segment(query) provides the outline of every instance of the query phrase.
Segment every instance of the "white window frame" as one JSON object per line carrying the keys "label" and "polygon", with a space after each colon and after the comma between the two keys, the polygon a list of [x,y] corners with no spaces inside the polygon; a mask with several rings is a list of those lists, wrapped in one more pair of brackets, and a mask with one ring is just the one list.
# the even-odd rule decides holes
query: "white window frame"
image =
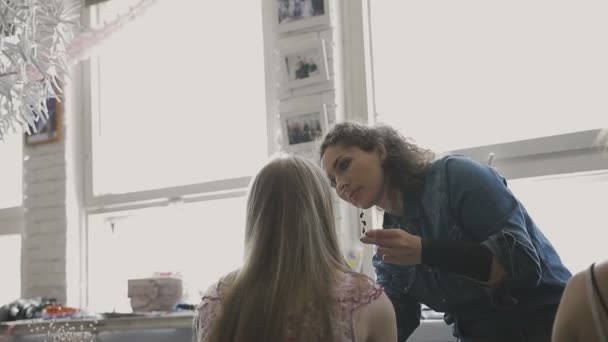
{"label": "white window frame", "polygon": [[[137,202],[142,207],[165,205],[172,201],[179,200],[198,195],[222,192],[225,197],[231,197],[230,193],[238,194],[247,187],[250,177],[231,178],[188,185],[170,187],[119,194],[99,195],[94,195],[93,188],[93,179],[94,175],[93,164],[93,157],[96,134],[94,134],[100,127],[99,122],[100,118],[99,99],[100,93],[99,80],[100,62],[96,56],[92,56],[88,61],[84,62],[84,84],[89,85],[89,89],[85,92],[84,97],[86,112],[84,124],[86,150],[85,155],[85,204],[88,212],[93,211],[104,211],[124,205],[132,205]],[[100,21],[98,8],[92,5],[89,9],[89,25]]]}
{"label": "white window frame", "polygon": [[[100,61],[95,55],[88,60],[83,62],[83,83],[85,87],[83,92],[84,112],[83,126],[84,146],[84,187],[83,191],[85,219],[83,223],[82,258],[81,278],[84,284],[81,283],[83,307],[89,305],[89,269],[90,265],[88,251],[89,219],[90,215],[103,214],[106,219],[119,218],[136,210],[157,207],[163,207],[178,203],[189,203],[239,197],[246,196],[247,188],[251,180],[251,176],[223,179],[186,185],[162,188],[119,194],[95,195],[93,189],[93,179],[94,175],[93,162],[94,146],[100,118],[99,99],[100,90],[99,81]],[[277,126],[275,119],[277,110],[274,105],[276,96],[274,90],[274,76],[267,70],[274,70],[273,61],[269,56],[273,55],[273,47],[269,39],[264,39],[264,48],[266,75],[265,81],[267,90],[266,99],[267,116],[266,116],[268,132],[274,132]],[[84,21],[89,27],[100,20],[98,7],[90,6],[86,11]],[[263,34],[268,37],[272,32],[272,25],[268,23],[267,7],[263,14]],[[269,154],[274,153],[275,143],[273,135],[269,133],[267,138],[267,146]]]}

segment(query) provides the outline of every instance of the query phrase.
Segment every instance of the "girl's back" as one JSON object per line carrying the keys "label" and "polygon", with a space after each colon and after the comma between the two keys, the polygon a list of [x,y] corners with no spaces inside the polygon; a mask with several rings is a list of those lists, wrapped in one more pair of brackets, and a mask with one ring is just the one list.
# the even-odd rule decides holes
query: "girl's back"
{"label": "girl's back", "polygon": [[[336,311],[332,316],[333,318],[332,326],[335,332],[335,340],[348,342],[385,341],[396,341],[394,312],[391,304],[381,288],[377,287],[372,280],[360,274],[349,272],[340,272],[335,285],[333,294],[319,294],[321,300],[334,298]],[[195,318],[196,335],[199,342],[207,342],[213,325],[222,310],[222,303],[223,293],[230,289],[230,284],[225,280],[221,280],[209,289],[203,298]],[[319,317],[314,307],[310,307],[304,312],[294,312],[289,315],[284,331],[285,341],[320,341],[319,336],[321,332],[315,317]]]}

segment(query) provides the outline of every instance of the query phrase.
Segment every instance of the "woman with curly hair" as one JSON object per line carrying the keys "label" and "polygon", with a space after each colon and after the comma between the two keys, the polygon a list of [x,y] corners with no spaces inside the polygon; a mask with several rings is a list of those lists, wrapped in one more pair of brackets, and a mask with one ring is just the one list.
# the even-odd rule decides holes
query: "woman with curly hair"
{"label": "woman with curly hair", "polygon": [[420,302],[436,311],[445,313],[444,320],[453,326],[453,333],[461,341],[550,341],[554,317],[566,283],[571,276],[553,247],[523,206],[508,188],[506,180],[493,168],[463,156],[451,155],[436,159],[434,153],[415,145],[390,126],[371,126],[350,122],[336,124],[325,136],[319,151],[323,169],[341,199],[360,209],[379,207],[384,211],[383,229],[368,230],[361,239],[363,243],[377,246],[373,261],[379,284],[383,286],[395,309],[400,342],[406,340],[420,323]]}

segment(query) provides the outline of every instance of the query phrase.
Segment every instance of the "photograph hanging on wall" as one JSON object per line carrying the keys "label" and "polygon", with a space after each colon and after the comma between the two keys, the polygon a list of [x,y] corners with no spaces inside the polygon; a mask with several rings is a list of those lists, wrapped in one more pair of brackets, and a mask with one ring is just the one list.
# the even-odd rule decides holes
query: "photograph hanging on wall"
{"label": "photograph hanging on wall", "polygon": [[327,115],[325,105],[306,109],[302,109],[281,113],[280,117],[283,141],[283,146],[288,150],[299,150],[312,149],[316,141],[322,138],[327,129]]}
{"label": "photograph hanging on wall", "polygon": [[329,0],[276,0],[277,8],[277,16],[278,32],[282,33],[290,31],[298,30],[310,27],[323,26],[329,26],[329,21],[328,6]]}
{"label": "photograph hanging on wall", "polygon": [[285,88],[289,90],[300,87],[329,80],[327,64],[327,58],[324,41],[323,39],[314,39],[290,45],[285,44],[286,47],[281,49],[281,63]]}
{"label": "photograph hanging on wall", "polygon": [[63,113],[63,104],[58,98],[48,98],[46,104],[48,111],[48,119],[41,114],[35,114],[39,118],[35,123],[36,127],[36,131],[35,133],[31,127],[32,133],[30,134],[25,133],[25,145],[34,145],[47,143],[60,140],[61,135],[61,121]]}

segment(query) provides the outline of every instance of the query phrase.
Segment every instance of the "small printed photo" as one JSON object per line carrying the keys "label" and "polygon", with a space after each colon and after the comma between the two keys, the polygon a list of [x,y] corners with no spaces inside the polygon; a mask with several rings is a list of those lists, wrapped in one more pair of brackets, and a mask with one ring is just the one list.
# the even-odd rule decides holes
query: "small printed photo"
{"label": "small printed photo", "polygon": [[303,80],[320,75],[320,63],[322,63],[322,57],[320,51],[317,49],[311,48],[300,52],[289,54],[284,57],[284,61],[288,77],[288,81],[291,82],[298,80]]}
{"label": "small printed photo", "polygon": [[56,98],[49,98],[46,102],[48,113],[48,119],[42,113],[35,113],[38,118],[35,122],[36,132],[32,131],[31,135],[25,133],[25,141],[27,145],[33,145],[51,142],[59,140],[60,136],[60,120],[62,113],[62,103]]}
{"label": "small printed photo", "polygon": [[325,14],[325,7],[324,0],[277,0],[278,8],[278,23],[283,24],[317,16],[321,16]]}
{"label": "small printed photo", "polygon": [[320,138],[323,134],[323,126],[318,112],[313,112],[286,119],[286,123],[288,140],[288,144],[291,145],[312,142]]}
{"label": "small printed photo", "polygon": [[284,147],[288,150],[296,151],[311,150],[314,148],[315,142],[322,138],[327,129],[327,115],[325,105],[320,105],[317,107],[312,107],[280,113],[280,117],[283,140]]}
{"label": "small printed photo", "polygon": [[283,81],[282,87],[286,90],[291,90],[302,87],[325,82],[329,80],[327,57],[325,47],[325,41],[322,39],[309,39],[311,40],[297,41],[288,44],[289,40],[284,41],[280,51],[281,69],[283,74],[281,77]]}

